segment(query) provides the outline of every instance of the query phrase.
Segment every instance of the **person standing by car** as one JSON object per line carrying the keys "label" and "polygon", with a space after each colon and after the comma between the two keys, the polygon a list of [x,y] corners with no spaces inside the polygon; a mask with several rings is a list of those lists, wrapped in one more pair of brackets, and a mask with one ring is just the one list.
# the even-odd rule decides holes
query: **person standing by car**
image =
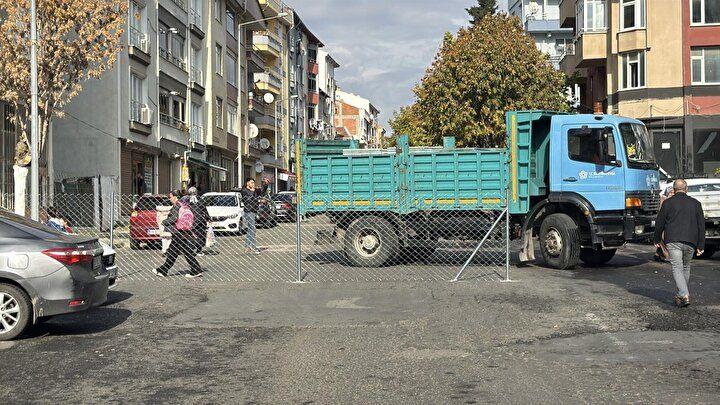
{"label": "person standing by car", "polygon": [[266,178],[263,181],[263,186],[259,189],[256,188],[255,180],[247,177],[245,185],[241,190],[241,194],[244,206],[243,217],[247,228],[246,241],[246,251],[249,253],[260,254],[260,250],[256,247],[256,224],[260,198],[266,193],[270,184],[270,180]]}
{"label": "person standing by car", "polygon": [[191,186],[188,190],[188,196],[185,197],[194,215],[194,221],[193,232],[196,244],[195,251],[198,256],[203,256],[202,251],[206,244],[208,229],[209,214],[207,208],[197,196],[198,192],[197,188]]}
{"label": "person standing by car", "polygon": [[166,255],[166,259],[163,265],[153,271],[154,274],[165,278],[178,257],[181,253],[190,266],[190,272],[184,276],[188,278],[194,278],[202,276],[202,270],[195,256],[196,239],[193,232],[194,222],[194,215],[188,203],[180,200],[183,194],[179,191],[173,191],[168,195],[172,204],[172,208],[168,216],[163,222],[166,231],[171,233],[171,242]]}
{"label": "person standing by car", "polygon": [[675,303],[681,307],[690,305],[688,285],[690,276],[691,261],[694,254],[700,255],[704,252],[705,238],[705,217],[700,202],[687,195],[687,183],[682,179],[676,179],[673,185],[675,195],[664,201],[657,218],[654,239],[655,247],[661,247],[661,243],[665,243],[668,251],[678,292],[675,297]]}

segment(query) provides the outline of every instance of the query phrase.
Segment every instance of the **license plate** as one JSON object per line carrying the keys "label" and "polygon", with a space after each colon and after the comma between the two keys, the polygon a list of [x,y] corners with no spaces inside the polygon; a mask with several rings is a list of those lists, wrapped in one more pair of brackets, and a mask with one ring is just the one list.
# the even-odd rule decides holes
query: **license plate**
{"label": "license plate", "polygon": [[147,234],[152,236],[161,234],[159,229],[149,229],[147,232]]}
{"label": "license plate", "polygon": [[93,258],[92,264],[93,270],[96,270],[100,268],[102,263],[102,258],[101,256],[97,256]]}

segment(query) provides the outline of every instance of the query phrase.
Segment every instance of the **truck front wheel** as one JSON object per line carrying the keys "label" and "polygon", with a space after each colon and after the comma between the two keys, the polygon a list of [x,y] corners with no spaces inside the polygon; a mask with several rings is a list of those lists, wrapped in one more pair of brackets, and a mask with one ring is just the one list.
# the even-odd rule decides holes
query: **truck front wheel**
{"label": "truck front wheel", "polygon": [[355,266],[362,267],[381,267],[399,254],[399,240],[392,224],[388,221],[379,217],[370,216],[360,218],[352,222],[345,233],[344,247],[347,257]]}
{"label": "truck front wheel", "polygon": [[616,252],[616,249],[605,250],[601,250],[584,248],[585,249],[581,249],[580,256],[580,260],[584,263],[589,266],[598,266],[606,263],[610,261],[614,256]]}
{"label": "truck front wheel", "polygon": [[565,214],[553,214],[544,219],[541,225],[540,234],[540,242],[542,255],[546,263],[551,267],[558,269],[570,269],[575,267],[579,261],[580,249],[580,244],[578,227],[572,218]]}

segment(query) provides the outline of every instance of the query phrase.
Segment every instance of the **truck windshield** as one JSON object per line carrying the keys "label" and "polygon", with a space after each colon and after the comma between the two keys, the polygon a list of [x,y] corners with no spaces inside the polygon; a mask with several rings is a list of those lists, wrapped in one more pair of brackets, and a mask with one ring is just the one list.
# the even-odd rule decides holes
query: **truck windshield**
{"label": "truck windshield", "polygon": [[645,126],[641,124],[631,123],[620,124],[620,132],[625,146],[629,167],[650,168],[656,167],[656,163],[653,148],[652,141],[648,132]]}

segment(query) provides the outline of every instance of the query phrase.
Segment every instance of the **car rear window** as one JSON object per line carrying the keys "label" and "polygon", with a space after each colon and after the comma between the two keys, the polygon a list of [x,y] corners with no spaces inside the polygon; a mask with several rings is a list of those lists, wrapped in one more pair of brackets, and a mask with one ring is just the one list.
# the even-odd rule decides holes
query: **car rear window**
{"label": "car rear window", "polygon": [[153,196],[144,196],[139,199],[136,206],[136,210],[143,211],[155,211],[157,206],[170,206],[172,205],[169,198],[165,197]]}
{"label": "car rear window", "polygon": [[236,197],[232,195],[213,195],[211,196],[206,196],[202,197],[202,201],[205,206],[210,207],[234,207],[238,206],[238,203]]}

